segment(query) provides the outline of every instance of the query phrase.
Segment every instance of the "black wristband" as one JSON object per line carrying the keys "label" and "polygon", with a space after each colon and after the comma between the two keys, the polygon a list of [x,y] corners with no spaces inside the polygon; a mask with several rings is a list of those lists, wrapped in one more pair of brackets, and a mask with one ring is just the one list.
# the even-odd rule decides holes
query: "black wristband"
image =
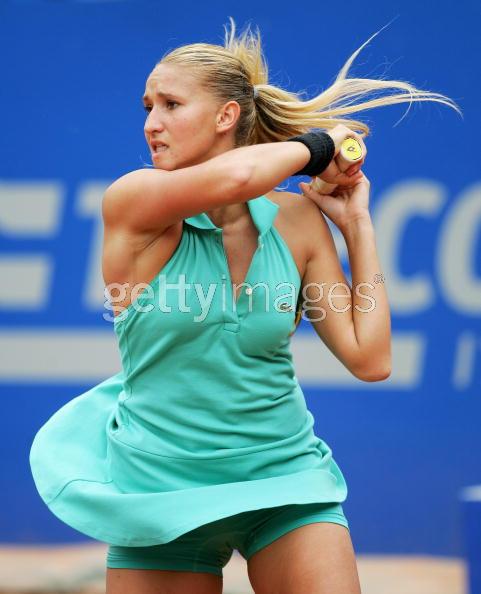
{"label": "black wristband", "polygon": [[304,134],[287,139],[287,141],[294,141],[301,142],[311,151],[311,159],[304,168],[292,175],[307,175],[313,177],[323,172],[327,167],[334,156],[335,150],[335,144],[330,135],[325,132],[309,132]]}

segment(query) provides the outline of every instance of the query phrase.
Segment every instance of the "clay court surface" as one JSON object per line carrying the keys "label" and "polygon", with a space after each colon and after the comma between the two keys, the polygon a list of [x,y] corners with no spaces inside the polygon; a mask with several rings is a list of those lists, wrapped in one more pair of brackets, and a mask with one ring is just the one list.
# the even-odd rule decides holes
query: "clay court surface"
{"label": "clay court surface", "polygon": [[[53,546],[39,548],[21,547],[0,547],[0,594],[33,593],[55,594],[59,593],[98,594],[105,592],[105,558],[107,545],[101,544]],[[465,565],[462,559],[456,559],[421,556],[410,557],[357,555],[358,566],[363,594],[467,594]],[[224,569],[224,594],[253,594],[247,575],[246,561],[235,551],[232,558]]]}

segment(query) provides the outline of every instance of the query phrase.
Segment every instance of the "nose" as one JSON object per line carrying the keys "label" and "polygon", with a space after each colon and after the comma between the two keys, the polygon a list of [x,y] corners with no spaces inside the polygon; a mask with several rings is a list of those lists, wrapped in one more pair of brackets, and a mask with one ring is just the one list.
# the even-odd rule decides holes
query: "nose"
{"label": "nose", "polygon": [[164,130],[164,125],[159,111],[153,108],[148,114],[144,124],[144,130],[145,134],[151,135],[155,132],[159,132]]}

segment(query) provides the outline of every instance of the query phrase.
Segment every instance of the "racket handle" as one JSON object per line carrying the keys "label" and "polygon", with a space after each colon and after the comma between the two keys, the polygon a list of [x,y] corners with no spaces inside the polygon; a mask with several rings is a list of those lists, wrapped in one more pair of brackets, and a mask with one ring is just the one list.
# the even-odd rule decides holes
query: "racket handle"
{"label": "racket handle", "polygon": [[[355,163],[364,159],[364,152],[360,143],[354,137],[348,137],[342,142],[340,151],[336,157],[335,161],[340,171],[344,172]],[[311,188],[322,194],[330,194],[337,186],[337,184],[331,184],[324,181],[319,177],[315,176],[310,184]]]}

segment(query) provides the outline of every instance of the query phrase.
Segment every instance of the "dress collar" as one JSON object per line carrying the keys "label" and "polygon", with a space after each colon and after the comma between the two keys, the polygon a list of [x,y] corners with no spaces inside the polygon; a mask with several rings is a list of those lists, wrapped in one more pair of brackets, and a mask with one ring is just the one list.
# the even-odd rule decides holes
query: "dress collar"
{"label": "dress collar", "polygon": [[[273,202],[264,195],[248,200],[247,204],[254,223],[259,232],[260,237],[266,234],[271,227],[279,209],[279,205]],[[206,213],[201,213],[184,219],[186,223],[201,229],[222,231],[222,228],[217,227]]]}

